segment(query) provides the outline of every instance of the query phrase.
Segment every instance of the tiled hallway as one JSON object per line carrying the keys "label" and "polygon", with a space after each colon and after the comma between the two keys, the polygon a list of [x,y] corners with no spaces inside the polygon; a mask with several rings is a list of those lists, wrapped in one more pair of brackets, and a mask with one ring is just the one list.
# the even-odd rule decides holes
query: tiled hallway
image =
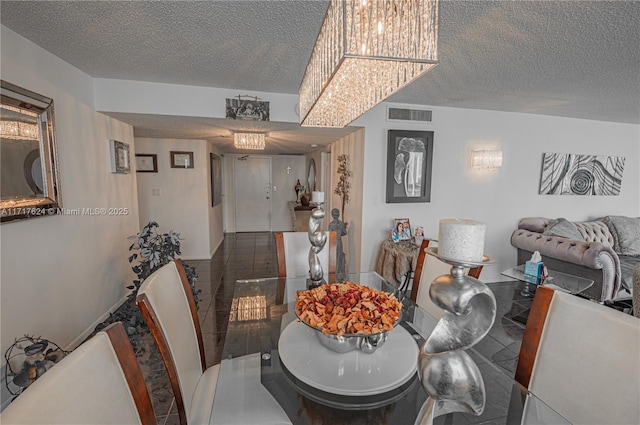
{"label": "tiled hallway", "polygon": [[[188,260],[184,263],[196,268],[198,276],[196,287],[201,290],[198,310],[202,331],[207,367],[220,362],[233,295],[235,281],[239,279],[247,279],[277,276],[277,260],[274,233],[262,232],[260,233],[234,233],[226,234],[224,240],[211,260]],[[143,342],[148,353],[140,359],[150,391],[159,425],[170,425],[179,424],[178,414],[173,402],[173,394],[159,354],[149,334]]]}

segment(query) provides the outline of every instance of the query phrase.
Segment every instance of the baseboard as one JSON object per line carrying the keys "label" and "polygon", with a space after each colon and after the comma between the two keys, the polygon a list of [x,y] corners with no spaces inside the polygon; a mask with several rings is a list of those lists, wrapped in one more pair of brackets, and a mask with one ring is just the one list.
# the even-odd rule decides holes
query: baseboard
{"label": "baseboard", "polygon": [[104,321],[108,318],[110,314],[116,311],[127,299],[129,292],[118,301],[106,312],[84,331],[66,347],[63,349],[67,351],[71,351],[79,345],[94,331],[96,326]]}

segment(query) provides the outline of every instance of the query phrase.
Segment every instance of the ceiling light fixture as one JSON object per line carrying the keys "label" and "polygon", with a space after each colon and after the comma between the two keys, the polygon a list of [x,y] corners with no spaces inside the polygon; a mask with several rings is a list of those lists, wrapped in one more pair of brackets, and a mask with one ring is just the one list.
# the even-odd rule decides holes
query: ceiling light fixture
{"label": "ceiling light fixture", "polygon": [[332,0],[328,9],[299,90],[301,126],[334,127],[342,128],[437,64],[438,12],[438,0],[391,0],[379,1],[353,0]]}
{"label": "ceiling light fixture", "polygon": [[234,133],[234,144],[235,148],[239,149],[260,150],[265,150],[265,133]]}
{"label": "ceiling light fixture", "polygon": [[[4,139],[35,141],[39,141],[39,133],[37,124],[38,115],[31,111],[2,104],[0,110],[2,108],[0,124],[0,137]],[[25,122],[25,120],[31,121],[33,122]]]}

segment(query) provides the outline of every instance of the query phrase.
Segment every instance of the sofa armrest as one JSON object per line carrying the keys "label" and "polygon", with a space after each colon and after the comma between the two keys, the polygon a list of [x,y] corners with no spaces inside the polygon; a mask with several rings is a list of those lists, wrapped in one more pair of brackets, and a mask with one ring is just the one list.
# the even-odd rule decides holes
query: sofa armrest
{"label": "sofa armrest", "polygon": [[518,229],[512,233],[511,244],[516,248],[531,252],[538,251],[543,257],[547,257],[597,270],[602,270],[603,276],[603,286],[608,288],[615,295],[621,287],[621,271],[619,258],[612,248],[597,242],[578,241],[556,236],[550,236],[528,230]]}

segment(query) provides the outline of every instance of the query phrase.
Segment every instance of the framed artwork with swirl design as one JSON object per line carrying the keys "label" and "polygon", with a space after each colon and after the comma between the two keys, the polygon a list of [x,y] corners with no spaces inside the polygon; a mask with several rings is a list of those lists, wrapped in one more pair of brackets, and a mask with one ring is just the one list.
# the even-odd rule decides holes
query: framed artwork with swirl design
{"label": "framed artwork with swirl design", "polygon": [[619,195],[625,162],[625,157],[597,155],[551,153],[544,153],[541,176],[539,194],[552,195],[572,195],[615,196]]}
{"label": "framed artwork with swirl design", "polygon": [[434,131],[420,131],[388,130],[387,170],[386,183],[386,203],[401,203],[430,202],[430,197]]}

